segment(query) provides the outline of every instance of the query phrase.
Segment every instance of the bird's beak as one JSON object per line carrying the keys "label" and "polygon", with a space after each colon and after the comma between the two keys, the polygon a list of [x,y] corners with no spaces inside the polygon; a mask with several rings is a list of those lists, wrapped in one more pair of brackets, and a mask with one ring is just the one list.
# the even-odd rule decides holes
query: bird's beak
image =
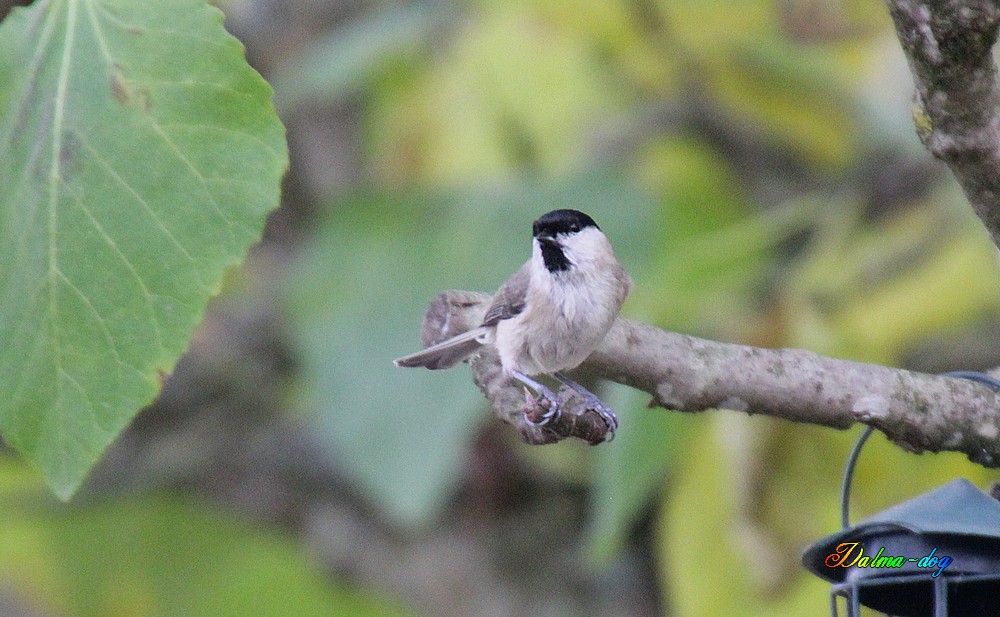
{"label": "bird's beak", "polygon": [[543,232],[535,236],[540,244],[556,244],[555,238],[551,235],[547,233]]}

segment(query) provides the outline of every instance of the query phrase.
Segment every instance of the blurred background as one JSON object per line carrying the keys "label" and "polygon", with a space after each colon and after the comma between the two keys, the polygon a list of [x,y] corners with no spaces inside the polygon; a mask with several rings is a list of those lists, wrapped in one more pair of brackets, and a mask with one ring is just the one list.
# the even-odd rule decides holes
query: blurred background
{"label": "blurred background", "polygon": [[[911,122],[909,74],[883,3],[872,0],[530,0],[486,1],[232,0],[220,3],[228,29],[246,45],[248,59],[275,88],[275,103],[287,129],[292,162],[281,205],[242,268],[233,271],[156,402],[141,412],[69,505],[50,497],[37,474],[6,450],[0,451],[0,616],[22,617],[239,615],[592,616],[819,615],[828,612],[827,586],[799,566],[803,548],[837,529],[839,473],[857,430],[840,432],[729,412],[686,414],[647,408],[648,395],[603,383],[601,393],[619,412],[622,426],[613,444],[527,447],[490,412],[463,365],[447,373],[396,369],[390,360],[419,348],[420,317],[441,289],[494,290],[530,253],[530,221],[553,208],[574,207],[595,217],[637,284],[622,313],[669,330],[756,346],[806,348],[822,354],[934,372],[1000,365],[1000,298],[995,251],[952,178],[919,144]],[[908,455],[875,435],[855,472],[855,520],[960,475],[984,487],[998,476],[952,454]]]}

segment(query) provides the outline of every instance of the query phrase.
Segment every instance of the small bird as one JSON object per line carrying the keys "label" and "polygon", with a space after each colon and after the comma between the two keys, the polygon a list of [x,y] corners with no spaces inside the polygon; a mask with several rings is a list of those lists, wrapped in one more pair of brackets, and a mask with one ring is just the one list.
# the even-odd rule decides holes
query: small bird
{"label": "small bird", "polygon": [[559,209],[547,213],[533,222],[532,257],[498,289],[481,325],[414,354],[394,360],[394,365],[402,367],[425,367],[433,370],[449,368],[475,354],[485,345],[492,345],[497,350],[504,373],[533,389],[541,399],[548,399],[549,410],[537,424],[544,425],[559,415],[558,398],[544,385],[531,377],[549,374],[583,397],[588,409],[596,410],[605,422],[612,437],[618,423],[615,413],[595,396],[562,373],[580,365],[602,341],[611,327],[632,285],[631,279],[616,259],[610,242],[591,217],[577,210]]}

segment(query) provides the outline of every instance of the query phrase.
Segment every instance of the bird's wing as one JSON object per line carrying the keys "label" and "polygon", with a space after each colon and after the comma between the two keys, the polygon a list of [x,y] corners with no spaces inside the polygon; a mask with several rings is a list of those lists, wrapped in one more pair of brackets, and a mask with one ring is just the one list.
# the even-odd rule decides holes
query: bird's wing
{"label": "bird's wing", "polygon": [[522,312],[525,306],[525,299],[530,277],[530,260],[516,271],[499,289],[494,296],[492,303],[486,313],[481,326],[495,326],[499,321],[511,318]]}

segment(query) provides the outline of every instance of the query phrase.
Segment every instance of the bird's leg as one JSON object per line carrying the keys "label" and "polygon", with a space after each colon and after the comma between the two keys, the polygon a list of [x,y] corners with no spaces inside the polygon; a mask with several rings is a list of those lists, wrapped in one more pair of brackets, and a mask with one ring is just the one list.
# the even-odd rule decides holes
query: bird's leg
{"label": "bird's leg", "polygon": [[535,424],[542,426],[559,417],[561,404],[559,398],[547,387],[543,384],[516,370],[511,371],[512,376],[530,388],[534,390],[539,397],[536,401],[541,403],[548,409],[539,422],[531,422]]}
{"label": "bird's leg", "polygon": [[579,384],[560,372],[554,372],[554,377],[577,393],[582,396],[588,409],[592,409],[597,412],[607,425],[610,437],[609,436],[608,441],[612,439],[615,432],[618,426],[618,420],[613,410],[602,402],[598,397]]}

